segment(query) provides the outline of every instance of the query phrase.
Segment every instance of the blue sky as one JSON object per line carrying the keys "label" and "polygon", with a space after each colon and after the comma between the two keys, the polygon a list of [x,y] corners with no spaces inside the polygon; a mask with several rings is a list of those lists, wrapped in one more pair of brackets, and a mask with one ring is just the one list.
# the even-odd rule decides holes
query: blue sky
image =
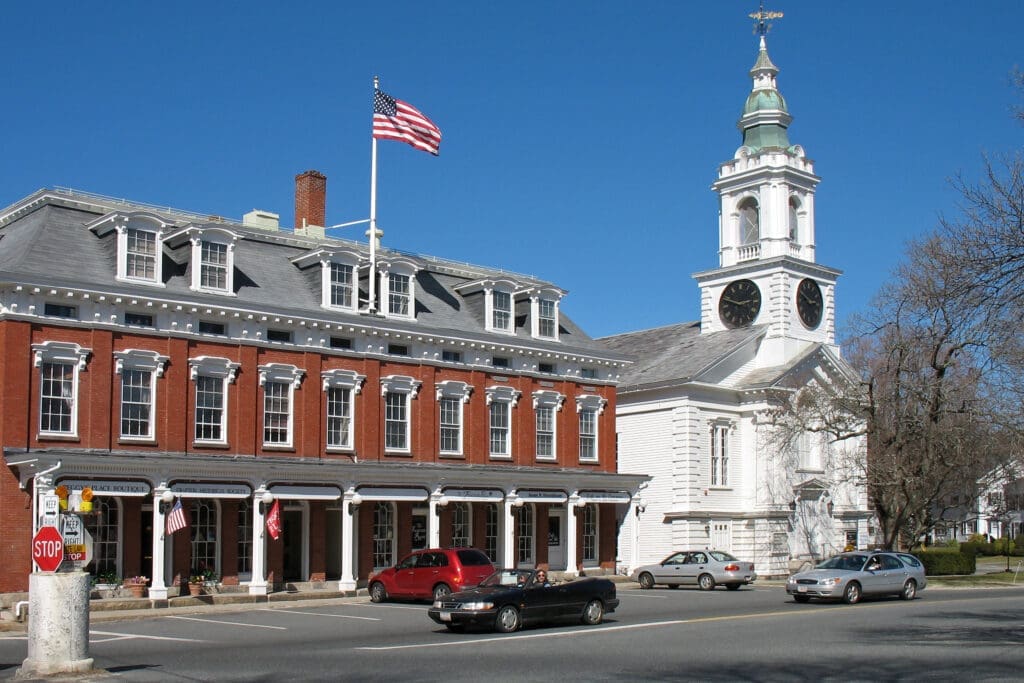
{"label": "blue sky", "polygon": [[[287,227],[293,223],[294,175],[311,168],[328,175],[328,224],[368,217],[372,77],[380,74],[383,90],[422,109],[445,133],[438,158],[393,141],[379,144],[378,218],[386,246],[535,275],[570,290],[562,308],[594,337],[699,318],[698,289],[690,274],[717,267],[717,197],[710,189],[719,165],[732,157],[741,139],[735,125],[749,89],[758,43],[747,14],[758,9],[755,0],[590,2],[262,2],[82,2],[8,3],[2,62],[6,98],[0,113],[0,204],[5,206],[42,187],[61,186],[237,219],[253,207],[278,212]],[[791,113],[790,141],[803,146],[822,179],[817,195],[817,261],[844,271],[837,292],[839,322],[866,306],[902,253],[905,241],[934,227],[939,214],[956,210],[948,179],[957,172],[977,178],[982,155],[1020,148],[1022,128],[1010,115],[1020,98],[1010,85],[1010,72],[1019,63],[1019,2],[777,0],[765,8],[786,13],[769,34],[769,51]],[[362,240],[363,226],[337,233]]]}

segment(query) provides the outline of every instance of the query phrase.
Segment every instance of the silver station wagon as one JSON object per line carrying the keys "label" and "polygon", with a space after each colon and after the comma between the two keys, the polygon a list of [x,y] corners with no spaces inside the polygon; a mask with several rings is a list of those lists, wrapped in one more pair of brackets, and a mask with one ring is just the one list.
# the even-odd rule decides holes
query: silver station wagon
{"label": "silver station wagon", "polygon": [[807,602],[812,598],[841,600],[849,604],[857,603],[865,596],[898,595],[901,599],[910,600],[927,585],[924,567],[918,558],[908,553],[861,551],[839,554],[821,563],[814,569],[792,575],[787,581],[786,590],[797,602]]}
{"label": "silver station wagon", "polygon": [[754,582],[757,577],[753,563],[740,560],[728,553],[716,550],[691,550],[674,552],[658,564],[641,566],[633,572],[632,578],[639,583],[641,588],[648,589],[657,584],[664,584],[672,588],[682,585],[697,585],[703,590],[712,590],[718,585],[724,585],[730,590],[738,590],[741,586]]}

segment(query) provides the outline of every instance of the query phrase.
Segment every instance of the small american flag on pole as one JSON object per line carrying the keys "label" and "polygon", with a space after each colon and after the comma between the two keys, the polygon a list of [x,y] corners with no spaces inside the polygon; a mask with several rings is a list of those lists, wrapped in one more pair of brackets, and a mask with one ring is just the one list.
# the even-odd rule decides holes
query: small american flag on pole
{"label": "small american flag on pole", "polygon": [[179,497],[168,514],[166,521],[166,533],[171,534],[188,527],[188,522]]}
{"label": "small american flag on pole", "polygon": [[379,139],[387,139],[405,142],[417,149],[438,155],[441,136],[441,131],[431,120],[414,107],[405,102],[391,97],[376,88],[374,95],[373,137]]}

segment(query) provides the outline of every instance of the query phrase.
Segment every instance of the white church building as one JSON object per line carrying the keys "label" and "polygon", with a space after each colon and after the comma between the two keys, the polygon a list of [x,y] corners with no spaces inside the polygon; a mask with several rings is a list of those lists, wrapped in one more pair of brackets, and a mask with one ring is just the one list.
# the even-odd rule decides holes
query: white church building
{"label": "white church building", "polygon": [[864,548],[873,542],[874,525],[865,490],[848,468],[850,461],[863,466],[867,452],[864,440],[835,442],[811,430],[783,443],[767,417],[775,399],[792,396],[811,383],[829,384],[855,375],[841,356],[835,337],[835,293],[840,271],[815,262],[815,189],[820,180],[801,146],[789,143],[787,129],[792,119],[776,83],[777,68],[769,58],[762,24],[759,55],[751,72],[753,86],[738,124],[744,140],[732,159],[722,164],[712,188],[720,197],[719,267],[694,274],[700,290],[700,320],[602,338],[600,342],[637,360],[623,371],[617,394],[618,471],[653,476],[619,530],[619,570],[659,561],[674,550],[716,548],[754,562],[760,576],[780,576],[848,547]]}

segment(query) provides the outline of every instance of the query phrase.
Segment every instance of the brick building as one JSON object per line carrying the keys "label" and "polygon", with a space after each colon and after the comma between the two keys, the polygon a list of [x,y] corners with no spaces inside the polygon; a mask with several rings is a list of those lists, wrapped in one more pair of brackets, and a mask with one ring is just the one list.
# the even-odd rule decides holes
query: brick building
{"label": "brick building", "polygon": [[[0,592],[26,591],[32,566],[29,541],[38,522],[39,496],[64,485],[73,509],[86,486],[94,492],[94,512],[82,516],[94,540],[93,574],[152,577],[151,598],[174,594],[186,576],[203,570],[258,595],[289,582],[330,582],[345,590],[413,548],[467,544],[483,549],[500,565],[544,565],[569,572],[616,569],[618,526],[637,508],[637,492],[648,477],[616,473],[615,384],[628,358],[591,340],[559,310],[564,290],[533,277],[378,248],[371,263],[367,244],[324,237],[326,178],[309,171],[296,178],[296,229],[281,230],[276,214],[254,210],[240,222],[64,190],[41,190],[0,212],[0,431],[4,462],[0,472]],[[166,515],[179,500],[187,513],[189,528],[166,534]],[[266,516],[276,502],[284,531],[275,541],[266,530]]]}

